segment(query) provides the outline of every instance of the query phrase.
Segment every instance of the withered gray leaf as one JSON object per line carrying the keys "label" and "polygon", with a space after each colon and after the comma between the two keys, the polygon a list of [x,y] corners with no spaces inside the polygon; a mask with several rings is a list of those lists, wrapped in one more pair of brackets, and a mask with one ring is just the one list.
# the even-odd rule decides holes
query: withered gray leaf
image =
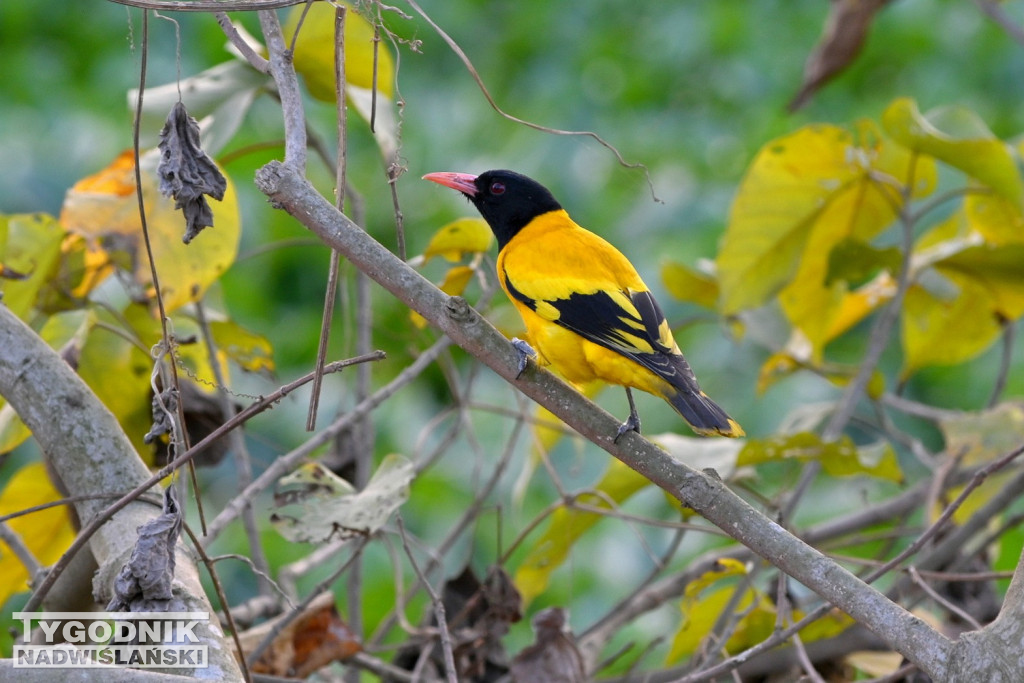
{"label": "withered gray leaf", "polygon": [[138,538],[129,561],[121,569],[114,583],[114,596],[106,607],[107,611],[148,612],[174,611],[172,587],[175,567],[175,546],[182,527],[182,515],[173,485],[164,490],[164,507],[162,515],[137,528]]}
{"label": "withered gray leaf", "polygon": [[151,403],[151,409],[153,421],[150,431],[144,435],[144,443],[149,444],[162,435],[171,433],[173,429],[173,414],[177,412],[178,402],[178,392],[172,387],[165,390],[158,395],[154,394]]}
{"label": "withered gray leaf", "polygon": [[157,170],[160,181],[159,188],[163,195],[173,197],[176,201],[175,207],[183,210],[186,221],[186,230],[182,240],[187,244],[204,228],[213,226],[213,216],[204,194],[222,201],[226,188],[226,179],[217,167],[201,148],[199,127],[195,119],[189,116],[183,103],[178,101],[172,109],[160,134],[159,146],[161,157]]}
{"label": "withered gray leaf", "polygon": [[525,683],[535,681],[544,681],[548,683],[583,683],[587,680],[582,659],[573,637],[567,626],[565,609],[558,607],[550,607],[537,613],[531,621],[535,634],[535,643],[523,649],[511,663],[510,672],[513,680],[517,683]]}

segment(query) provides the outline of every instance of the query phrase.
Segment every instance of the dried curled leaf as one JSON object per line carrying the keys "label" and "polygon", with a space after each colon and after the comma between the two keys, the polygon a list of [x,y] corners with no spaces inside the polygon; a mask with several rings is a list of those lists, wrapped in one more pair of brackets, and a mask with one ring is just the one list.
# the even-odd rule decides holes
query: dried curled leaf
{"label": "dried curled leaf", "polygon": [[187,245],[204,227],[213,227],[213,215],[204,195],[208,195],[219,201],[223,199],[227,184],[226,179],[213,162],[201,148],[198,123],[187,112],[183,103],[179,101],[174,105],[160,134],[159,148],[161,152],[161,158],[158,166],[159,188],[162,194],[175,198],[175,207],[183,210],[186,221],[186,231],[182,239]]}
{"label": "dried curled leaf", "polygon": [[560,607],[549,607],[537,613],[531,621],[535,634],[535,643],[529,646],[519,653],[513,661],[510,668],[512,679],[517,683],[526,683],[532,681],[546,681],[550,683],[582,683],[587,680],[583,660],[572,634],[568,629],[566,610]]}
{"label": "dried curled leaf", "polygon": [[[334,596],[329,591],[319,596],[296,618],[281,630],[251,669],[255,673],[284,677],[288,676],[303,679],[334,661],[342,661],[362,650],[362,646],[357,636],[340,616],[334,603]],[[279,617],[240,634],[244,653],[247,657],[278,624],[283,617]]]}
{"label": "dried curled leaf", "polygon": [[851,64],[859,54],[868,35],[874,15],[891,0],[839,0],[832,3],[820,40],[806,61],[803,84],[788,106],[790,112],[802,108],[817,91]]}
{"label": "dried curled leaf", "polygon": [[357,491],[346,481],[318,463],[308,463],[280,480],[275,488],[275,510],[270,519],[271,523],[283,537],[293,542],[325,542],[333,538],[349,538],[357,535],[374,533],[386,523],[391,514],[407,500],[411,482],[415,474],[412,462],[400,455],[391,454],[386,457],[363,490]]}
{"label": "dried curled leaf", "polygon": [[106,607],[107,611],[149,612],[168,611],[181,611],[172,605],[173,597],[172,586],[175,568],[175,546],[182,527],[182,516],[173,485],[164,490],[164,507],[161,515],[138,528],[138,540],[127,564],[122,567],[114,583],[114,595]]}

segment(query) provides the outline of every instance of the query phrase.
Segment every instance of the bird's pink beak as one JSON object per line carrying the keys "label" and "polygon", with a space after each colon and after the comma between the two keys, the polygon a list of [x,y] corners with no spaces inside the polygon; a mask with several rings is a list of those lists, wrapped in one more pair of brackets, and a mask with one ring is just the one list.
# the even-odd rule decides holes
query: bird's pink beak
{"label": "bird's pink beak", "polygon": [[478,192],[474,182],[477,176],[471,174],[448,172],[437,172],[425,174],[422,178],[456,190],[471,197],[476,195]]}

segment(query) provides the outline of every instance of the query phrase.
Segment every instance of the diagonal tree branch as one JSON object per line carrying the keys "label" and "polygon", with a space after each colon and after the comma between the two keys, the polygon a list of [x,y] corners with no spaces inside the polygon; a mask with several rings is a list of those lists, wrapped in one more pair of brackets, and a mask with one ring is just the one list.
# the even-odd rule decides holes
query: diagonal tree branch
{"label": "diagonal tree branch", "polygon": [[291,167],[273,161],[257,172],[256,184],[277,207],[285,209],[332,248],[339,250],[347,259],[497,373],[584,436],[692,508],[740,542],[855,618],[935,678],[944,679],[953,643],[840,566],[784,530],[730,491],[717,477],[691,469],[633,432],[614,442],[618,421],[553,375],[533,365],[517,380],[517,354],[509,342],[461,298],[448,296],[382,246],[317,193],[310,183]]}

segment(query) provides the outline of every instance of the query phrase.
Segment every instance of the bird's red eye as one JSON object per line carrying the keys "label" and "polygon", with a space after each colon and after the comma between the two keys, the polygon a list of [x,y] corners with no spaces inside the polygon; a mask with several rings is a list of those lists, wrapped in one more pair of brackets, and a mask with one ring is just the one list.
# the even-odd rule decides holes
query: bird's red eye
{"label": "bird's red eye", "polygon": [[504,184],[496,181],[490,185],[490,193],[493,195],[500,195],[504,193],[506,189]]}

